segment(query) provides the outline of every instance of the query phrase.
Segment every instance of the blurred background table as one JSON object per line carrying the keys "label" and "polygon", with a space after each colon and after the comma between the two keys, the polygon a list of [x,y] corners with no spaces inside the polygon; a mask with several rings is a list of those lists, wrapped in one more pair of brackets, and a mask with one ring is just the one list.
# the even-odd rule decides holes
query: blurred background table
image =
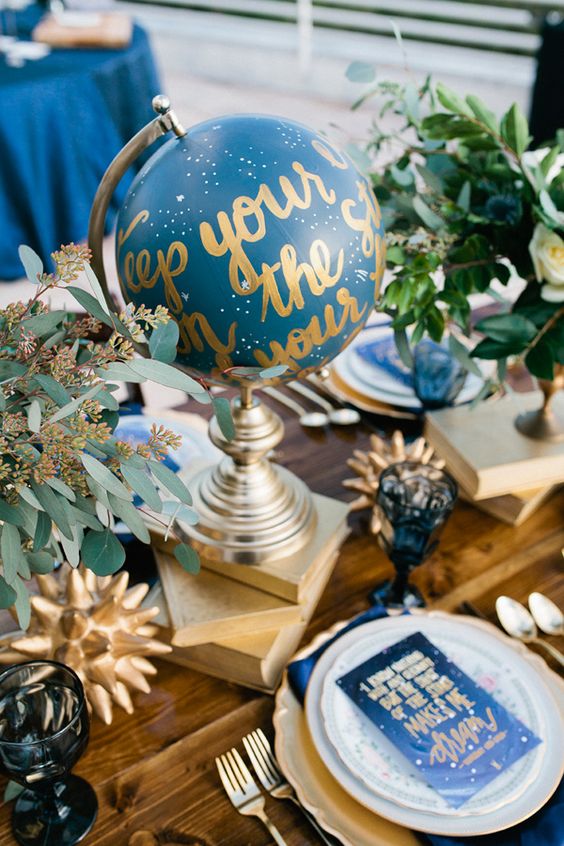
{"label": "blurred background table", "polygon": [[[112,726],[94,722],[90,746],[75,771],[94,784],[100,803],[99,820],[85,842],[91,846],[161,846],[183,844],[194,846],[265,846],[271,842],[257,820],[241,817],[234,811],[219,781],[213,757],[239,743],[243,735],[259,725],[272,737],[273,698],[164,662],[159,662],[159,673],[149,694],[137,696],[135,713],[129,717],[117,708]],[[564,491],[559,492],[520,528],[511,528],[460,501],[446,527],[437,553],[412,575],[431,607],[456,612],[464,601],[470,601],[476,610],[495,622],[494,599],[503,592],[523,602],[534,589],[545,593],[563,607],[564,587],[561,550],[564,545]],[[344,545],[334,573],[304,639],[304,644],[320,631],[367,608],[369,590],[391,571],[391,565],[368,532],[366,514],[356,513],[350,517],[352,532]],[[366,449],[370,429],[364,427],[303,431],[294,417],[285,419],[286,434],[277,459],[305,479],[312,489],[344,500],[352,497],[340,484],[350,473],[345,463],[354,448]],[[268,810],[290,846],[317,846],[318,840],[298,811],[280,802],[268,799]],[[12,846],[9,805],[0,810],[0,843]],[[558,648],[564,647],[564,638],[549,638]],[[152,832],[152,838],[132,837],[140,831]],[[201,406],[189,406],[190,411],[201,411]]]}
{"label": "blurred background table", "polygon": [[[44,58],[27,62],[21,67],[10,67],[0,53],[0,275],[0,279],[13,279],[22,277],[22,268],[14,245],[27,244],[37,251],[47,265],[52,251],[64,243],[86,238],[90,208],[100,179],[113,158],[130,138],[152,118],[151,98],[160,91],[158,75],[147,35],[141,27],[135,26],[131,44],[124,50],[92,49],[54,49]],[[19,37],[29,37],[43,10],[33,7],[14,17]],[[114,211],[121,204],[132,173],[122,181],[113,198]],[[108,228],[115,214],[109,213]]]}

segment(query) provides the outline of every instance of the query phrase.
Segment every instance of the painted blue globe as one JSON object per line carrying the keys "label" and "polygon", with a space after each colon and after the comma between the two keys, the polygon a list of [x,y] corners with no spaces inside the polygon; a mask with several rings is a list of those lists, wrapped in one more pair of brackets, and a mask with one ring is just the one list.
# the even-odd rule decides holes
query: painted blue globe
{"label": "painted blue globe", "polygon": [[117,264],[124,297],[138,305],[166,305],[180,328],[177,362],[215,382],[229,381],[231,368],[286,366],[285,380],[322,367],[347,345],[364,324],[378,294],[385,258],[384,237],[380,212],[369,182],[359,173],[350,159],[336,150],[324,137],[300,124],[285,119],[258,115],[234,115],[207,121],[191,128],[184,137],[170,139],[153,155],[132,184],[118,217]]}

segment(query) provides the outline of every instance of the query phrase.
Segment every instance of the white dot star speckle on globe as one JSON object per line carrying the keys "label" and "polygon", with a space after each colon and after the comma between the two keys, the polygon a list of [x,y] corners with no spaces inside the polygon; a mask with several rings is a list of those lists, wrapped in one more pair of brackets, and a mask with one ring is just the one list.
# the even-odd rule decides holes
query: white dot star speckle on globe
{"label": "white dot star speckle on globe", "polygon": [[185,198],[185,195],[183,194],[178,194],[180,195],[176,195],[176,199],[178,202],[182,202]]}
{"label": "white dot star speckle on globe", "polygon": [[181,296],[184,300],[186,303],[189,299],[189,293],[187,292],[183,292],[182,291]]}

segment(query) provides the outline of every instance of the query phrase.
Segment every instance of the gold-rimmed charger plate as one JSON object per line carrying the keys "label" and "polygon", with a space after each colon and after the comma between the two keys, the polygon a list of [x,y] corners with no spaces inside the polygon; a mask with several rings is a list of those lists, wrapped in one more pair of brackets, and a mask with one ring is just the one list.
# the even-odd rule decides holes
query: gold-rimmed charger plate
{"label": "gold-rimmed charger plate", "polygon": [[[313,743],[302,707],[291,691],[286,673],[277,694],[274,718],[276,753],[281,767],[288,780],[294,787],[303,805],[317,818],[321,825],[337,837],[346,846],[414,846],[419,842],[409,829],[398,825],[374,813],[350,796],[331,774],[323,762]],[[509,639],[490,624],[473,618],[464,618],[468,623],[494,634],[529,663],[551,688],[555,690],[560,710],[564,714],[564,682],[548,668],[544,661],[521,644]],[[296,658],[303,658],[317,649],[347,623],[342,622],[317,636],[311,644],[299,652]],[[550,798],[552,791],[525,816],[515,822],[520,822],[537,812]],[[481,833],[485,834],[500,830],[500,826],[490,823]],[[442,612],[420,612],[442,617],[447,621],[453,616]],[[555,791],[563,772],[553,781]],[[426,826],[424,830],[431,832],[434,826]]]}

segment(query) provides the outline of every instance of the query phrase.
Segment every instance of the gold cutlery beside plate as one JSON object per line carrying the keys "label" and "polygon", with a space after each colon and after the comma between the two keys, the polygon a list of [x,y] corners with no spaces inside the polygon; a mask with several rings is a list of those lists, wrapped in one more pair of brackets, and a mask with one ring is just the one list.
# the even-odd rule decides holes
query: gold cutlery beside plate
{"label": "gold cutlery beside plate", "polygon": [[287,846],[285,840],[264,811],[265,799],[252,777],[246,765],[236,748],[232,748],[230,751],[216,758],[216,765],[224,788],[231,802],[238,812],[245,816],[254,816],[263,823],[278,846]]}

